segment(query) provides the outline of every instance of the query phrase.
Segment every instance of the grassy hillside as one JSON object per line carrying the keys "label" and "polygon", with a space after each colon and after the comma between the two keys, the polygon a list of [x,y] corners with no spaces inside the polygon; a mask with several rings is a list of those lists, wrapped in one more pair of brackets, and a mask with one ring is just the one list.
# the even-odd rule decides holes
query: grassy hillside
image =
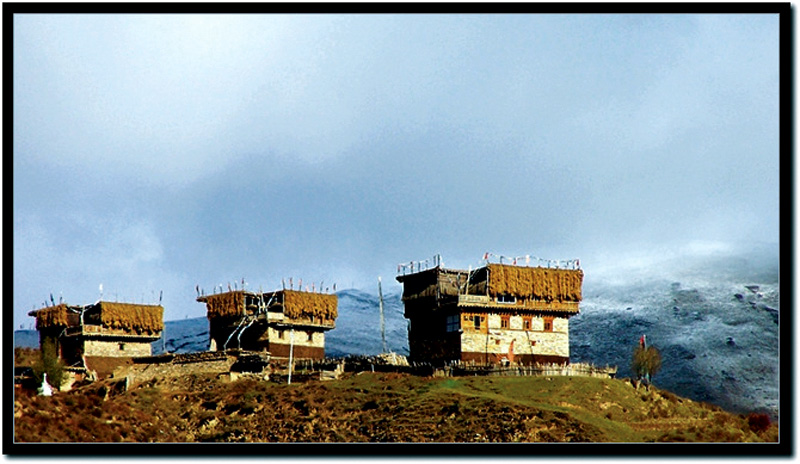
{"label": "grassy hillside", "polygon": [[428,378],[399,374],[360,373],[335,381],[286,385],[247,377],[232,381],[206,374],[146,382],[123,392],[107,382],[100,382],[46,398],[18,392],[15,404],[15,440],[19,442],[62,441],[93,442],[190,442],[209,441],[242,442],[562,442],[732,441],[737,442],[778,441],[777,425],[766,428],[748,424],[747,417],[730,414],[712,405],[690,401],[653,388],[648,392],[622,380],[569,377],[490,377]]}

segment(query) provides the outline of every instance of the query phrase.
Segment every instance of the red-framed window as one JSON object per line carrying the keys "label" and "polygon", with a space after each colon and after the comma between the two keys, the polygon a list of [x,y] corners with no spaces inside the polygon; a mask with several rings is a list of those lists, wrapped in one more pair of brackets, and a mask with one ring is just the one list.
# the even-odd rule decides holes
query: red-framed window
{"label": "red-framed window", "polygon": [[531,330],[532,325],[531,318],[532,317],[523,317],[522,322],[523,320],[523,330]]}

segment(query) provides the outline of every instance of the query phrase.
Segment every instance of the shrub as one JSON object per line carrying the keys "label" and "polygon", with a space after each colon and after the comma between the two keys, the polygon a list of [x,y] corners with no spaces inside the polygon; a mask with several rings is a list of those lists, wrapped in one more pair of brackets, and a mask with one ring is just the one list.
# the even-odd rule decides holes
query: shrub
{"label": "shrub", "polygon": [[660,353],[658,349],[652,346],[649,346],[645,348],[638,344],[634,350],[631,366],[632,371],[640,378],[647,376],[652,377],[661,369],[662,361]]}
{"label": "shrub", "polygon": [[675,403],[676,402],[680,402],[679,398],[674,394],[670,392],[665,390],[661,390],[660,392],[659,390],[660,395],[668,401],[671,402]]}
{"label": "shrub", "polygon": [[51,338],[45,338],[43,342],[40,359],[32,367],[34,375],[38,383],[41,383],[44,376],[43,374],[47,374],[47,381],[54,389],[59,389],[65,379],[64,366],[58,356],[56,342]]}
{"label": "shrub", "polygon": [[747,420],[750,430],[756,433],[762,432],[767,430],[771,425],[771,420],[767,414],[753,412],[747,416]]}

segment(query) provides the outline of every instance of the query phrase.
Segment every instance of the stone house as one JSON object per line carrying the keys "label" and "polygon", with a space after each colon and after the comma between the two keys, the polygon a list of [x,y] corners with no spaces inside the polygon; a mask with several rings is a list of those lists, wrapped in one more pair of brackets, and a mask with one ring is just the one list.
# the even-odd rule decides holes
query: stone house
{"label": "stone house", "polygon": [[325,332],[335,328],[338,300],[337,295],[286,289],[272,292],[253,292],[242,290],[199,296],[196,301],[206,303],[212,351],[224,351],[228,349],[268,352],[273,360],[288,360],[291,352],[294,359],[323,359],[325,355]]}
{"label": "stone house", "polygon": [[403,286],[404,315],[409,321],[409,345],[411,361],[439,364],[450,362],[485,364],[569,364],[569,318],[579,312],[583,274],[576,261],[569,264],[573,269],[523,266],[503,264],[488,264],[475,270],[446,269],[440,265],[421,271],[400,274],[396,278]]}
{"label": "stone house", "polygon": [[30,312],[29,315],[36,318],[36,325],[42,350],[48,342],[54,346],[58,355],[67,367],[93,371],[102,376],[109,374],[117,367],[132,363],[132,358],[152,356],[151,344],[160,338],[164,327],[163,320],[163,307],[159,305],[150,305],[99,301],[90,305],[78,306],[62,303]]}

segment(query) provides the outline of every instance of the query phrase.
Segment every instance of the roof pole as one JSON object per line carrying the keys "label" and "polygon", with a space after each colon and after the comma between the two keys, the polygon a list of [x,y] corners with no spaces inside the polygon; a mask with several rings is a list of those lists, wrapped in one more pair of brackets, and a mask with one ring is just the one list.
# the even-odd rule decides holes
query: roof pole
{"label": "roof pole", "polygon": [[290,331],[290,346],[289,361],[288,384],[291,385],[292,370],[293,364],[293,351],[294,333],[294,329],[293,327]]}
{"label": "roof pole", "polygon": [[379,303],[380,317],[380,325],[382,345],[382,353],[386,353],[385,323],[384,310],[384,306],[382,293],[381,282],[381,278],[379,275],[378,280]]}

